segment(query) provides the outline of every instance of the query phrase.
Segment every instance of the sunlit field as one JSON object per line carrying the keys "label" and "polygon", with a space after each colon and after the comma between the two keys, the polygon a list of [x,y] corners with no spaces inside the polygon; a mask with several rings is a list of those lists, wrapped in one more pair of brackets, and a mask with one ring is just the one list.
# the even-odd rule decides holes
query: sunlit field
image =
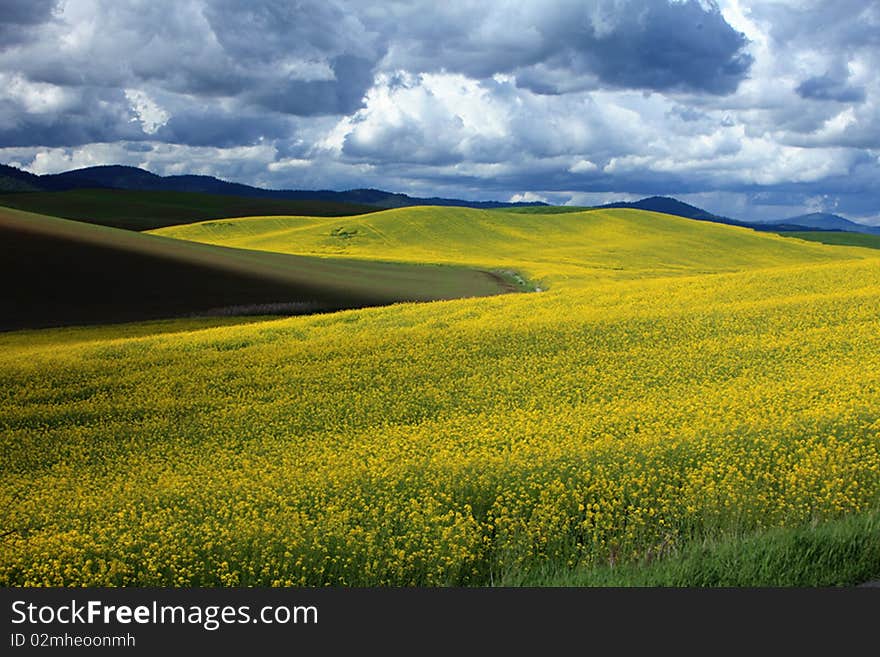
{"label": "sunlit field", "polygon": [[[647,568],[700,546],[794,528],[800,532],[876,512],[880,505],[880,250],[824,244],[633,210],[542,215],[446,208],[411,208],[343,218],[270,217],[223,220],[161,229],[160,235],[214,244],[303,255],[466,265],[516,274],[541,292],[390,306],[265,321],[180,320],[109,327],[57,329],[0,333],[0,585],[281,585],[474,585],[549,582],[541,577],[620,567]],[[825,583],[842,583],[830,568]]]}

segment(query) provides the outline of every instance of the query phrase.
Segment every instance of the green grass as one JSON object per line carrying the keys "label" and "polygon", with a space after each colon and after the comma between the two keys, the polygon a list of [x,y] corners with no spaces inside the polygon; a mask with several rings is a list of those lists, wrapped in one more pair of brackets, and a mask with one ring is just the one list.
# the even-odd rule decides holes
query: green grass
{"label": "green grass", "polygon": [[25,181],[10,177],[4,176],[0,173],[0,195],[7,193],[28,192],[37,192],[41,190]]}
{"label": "green grass", "polygon": [[880,235],[874,235],[861,233],[828,231],[796,231],[794,232],[780,232],[779,235],[831,245],[856,246],[876,249],[880,249]]}
{"label": "green grass", "polygon": [[880,579],[880,511],[872,511],[816,524],[790,528],[778,528],[696,544],[660,557],[622,565],[570,570],[549,566],[526,574],[512,574],[500,584],[527,586],[650,586],[677,587],[808,587],[851,586]]}
{"label": "green grass", "polygon": [[87,189],[58,192],[0,193],[0,205],[21,210],[119,228],[140,231],[222,217],[236,217],[260,214],[302,214],[318,216],[344,216],[372,212],[377,209],[370,206],[324,201],[275,200],[200,193]]}
{"label": "green grass", "polygon": [[370,306],[406,301],[425,301],[492,294],[519,289],[501,274],[452,266],[427,266],[386,262],[332,259],[218,247],[0,208],[0,272],[7,283],[0,290],[0,307],[7,309],[0,318],[0,329],[23,328],[154,319],[209,312],[260,312],[264,314],[285,314]]}

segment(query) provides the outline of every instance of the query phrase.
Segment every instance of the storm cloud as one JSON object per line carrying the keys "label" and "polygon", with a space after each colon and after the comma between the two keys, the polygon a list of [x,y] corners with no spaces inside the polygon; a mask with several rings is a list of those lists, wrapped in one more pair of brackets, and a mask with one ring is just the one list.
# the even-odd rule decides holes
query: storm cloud
{"label": "storm cloud", "polygon": [[2,17],[0,17],[0,51],[7,49],[28,40],[32,31],[38,26],[51,18],[56,8],[57,0],[4,0],[2,7]]}
{"label": "storm cloud", "polygon": [[[515,74],[521,86],[539,93],[557,94],[606,85],[651,90],[691,90],[717,94],[731,93],[747,74],[752,59],[745,49],[748,40],[726,22],[716,4],[695,1],[653,2],[642,0],[597,0],[585,3],[565,0],[553,3],[541,2],[448,3],[437,11],[428,11],[419,3],[394,10],[395,25],[388,61],[395,66],[422,72],[450,71],[481,79],[500,73]],[[369,23],[381,29],[380,20]]]}
{"label": "storm cloud", "polygon": [[65,0],[5,0],[0,19],[0,159],[41,173],[101,163],[126,163],[163,173],[209,173],[248,183],[287,188],[377,187],[422,195],[450,195],[476,199],[537,198],[571,203],[658,193],[697,199],[710,210],[744,217],[821,207],[880,222],[876,182],[880,169],[880,10],[872,0],[774,0],[606,0],[398,2],[323,0]]}
{"label": "storm cloud", "polygon": [[831,100],[844,103],[862,103],[867,95],[863,87],[852,86],[848,84],[846,78],[842,79],[836,78],[829,74],[812,77],[802,82],[797,88],[797,94],[806,99]]}

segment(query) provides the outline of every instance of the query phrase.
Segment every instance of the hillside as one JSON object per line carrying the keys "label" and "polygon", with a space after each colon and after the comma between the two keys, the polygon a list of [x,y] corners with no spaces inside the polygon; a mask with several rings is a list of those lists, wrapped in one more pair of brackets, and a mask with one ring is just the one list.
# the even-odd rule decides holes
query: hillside
{"label": "hillside", "polygon": [[284,255],[208,246],[0,208],[0,274],[7,283],[0,288],[0,330],[129,321],[206,314],[296,314],[409,301],[422,301],[502,293],[516,288],[497,274],[454,267],[435,267]]}
{"label": "hillside", "polygon": [[224,246],[313,255],[385,259],[413,262],[459,263],[488,268],[512,267],[546,284],[581,284],[582,279],[632,278],[650,276],[687,275],[833,260],[851,256],[846,249],[840,252],[823,245],[787,240],[774,234],[764,234],[745,229],[630,209],[601,210],[547,215],[430,207],[419,207],[383,211],[367,215],[343,218],[259,217],[212,221],[158,230],[156,234]]}
{"label": "hillside", "polygon": [[376,211],[376,207],[316,200],[282,200],[187,192],[139,191],[104,189],[85,189],[62,192],[34,192],[14,194],[0,194],[0,206],[106,226],[141,231],[221,217],[239,217],[260,214],[306,214],[312,216],[343,216]]}
{"label": "hillside", "polygon": [[779,235],[832,245],[851,246],[856,246],[876,249],[880,249],[880,235],[837,231],[812,231],[796,232],[781,232]]}

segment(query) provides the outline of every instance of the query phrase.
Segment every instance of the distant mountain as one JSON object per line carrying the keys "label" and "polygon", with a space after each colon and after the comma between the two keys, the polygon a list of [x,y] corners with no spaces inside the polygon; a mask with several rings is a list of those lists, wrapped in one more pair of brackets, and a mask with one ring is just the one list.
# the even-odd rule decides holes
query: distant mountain
{"label": "distant mountain", "polygon": [[751,228],[760,231],[786,232],[797,231],[841,231],[880,235],[880,227],[869,226],[852,221],[838,215],[826,213],[812,213],[769,222],[747,222],[713,214],[705,210],[670,197],[653,196],[633,202],[619,202],[607,204],[599,207],[606,208],[631,208],[664,213],[699,220]]}
{"label": "distant mountain", "polygon": [[41,191],[40,181],[40,177],[10,166],[0,164],[0,193],[7,192],[22,192]]}
{"label": "distant mountain", "polygon": [[493,208],[546,205],[540,202],[511,203],[492,201],[479,202],[436,197],[421,198],[373,189],[358,189],[346,191],[316,190],[270,190],[221,180],[210,176],[192,175],[160,176],[136,167],[113,165],[92,167],[56,174],[37,176],[0,164],[0,191],[63,191],[92,188],[137,191],[159,191],[192,192],[285,200],[317,200],[366,205],[383,208],[403,207],[417,205],[457,206],[488,209]]}
{"label": "distant mountain", "polygon": [[880,235],[880,227],[866,225],[854,222],[836,214],[826,213],[810,213],[764,224],[782,230],[811,230],[855,232],[869,234]]}
{"label": "distant mountain", "polygon": [[602,208],[630,208],[656,212],[703,221],[741,226],[752,227],[750,224],[722,216],[713,214],[705,210],[670,197],[654,196],[632,202],[616,202],[598,206]]}
{"label": "distant mountain", "polygon": [[[79,189],[104,189],[138,191],[192,192],[249,198],[306,201],[323,201],[381,208],[392,208],[422,205],[456,206],[486,209],[512,207],[549,206],[542,202],[526,202],[474,201],[437,197],[417,197],[374,189],[356,189],[344,191],[320,190],[271,190],[222,180],[211,176],[197,175],[160,176],[136,167],[115,165],[91,167],[55,174],[38,176],[6,165],[0,165],[0,192],[51,191],[63,191]],[[813,213],[771,222],[747,222],[715,214],[671,197],[652,196],[633,202],[616,202],[603,205],[597,208],[630,208],[658,212],[697,220],[751,228],[760,231],[843,231],[880,235],[880,227],[862,225],[835,214]]]}
{"label": "distant mountain", "polygon": [[120,166],[99,166],[59,173],[39,176],[40,182],[47,191],[65,191],[73,189],[94,188],[129,189],[136,189],[150,191],[162,189],[161,177],[146,171],[134,167]]}

